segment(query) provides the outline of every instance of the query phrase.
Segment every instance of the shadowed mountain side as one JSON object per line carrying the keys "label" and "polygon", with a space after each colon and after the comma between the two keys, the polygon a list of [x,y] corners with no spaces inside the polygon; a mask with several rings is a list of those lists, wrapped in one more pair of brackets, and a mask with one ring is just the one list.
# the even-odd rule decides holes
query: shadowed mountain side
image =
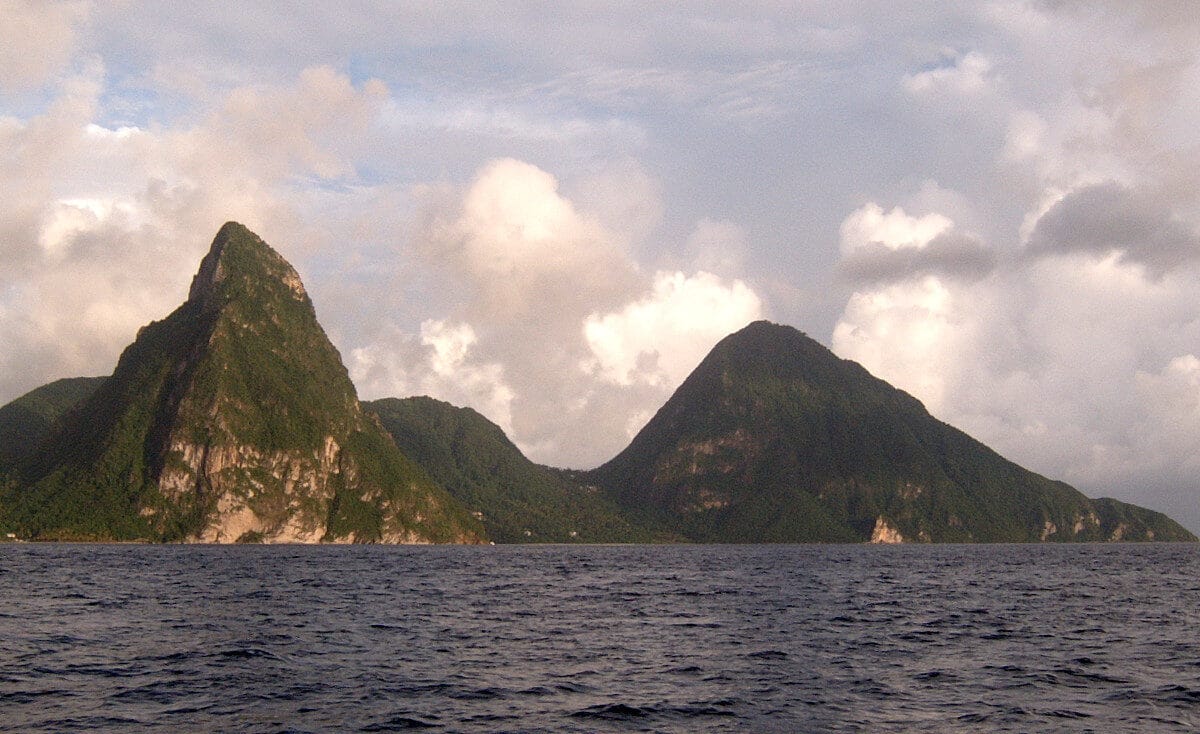
{"label": "shadowed mountain side", "polygon": [[538,542],[643,542],[670,539],[629,522],[606,494],[572,479],[567,472],[537,465],[527,459],[498,426],[470,408],[459,408],[426,396],[403,399],[390,398],[364,403],[364,408],[377,414],[402,451],[424,467],[434,479],[470,509],[479,513],[490,538],[499,543]]}
{"label": "shadowed mountain side", "polygon": [[655,526],[701,542],[825,542],[862,541],[1001,542],[1125,540],[1196,540],[1192,534],[1160,513],[1112,500],[1091,501],[1073,488],[1021,468],[960,431],[933,418],[915,398],[874,377],[856,363],[842,359],[793,328],[759,321],[721,341],[622,453],[586,476],[586,481],[604,487],[630,516],[642,517]]}
{"label": "shadowed mountain side", "polygon": [[57,421],[69,410],[94,393],[107,377],[82,377],[60,379],[37,388],[16,399],[0,408],[0,472],[26,461],[33,456],[38,446],[51,432]]}
{"label": "shadowed mountain side", "polygon": [[298,274],[278,253],[240,224],[228,223],[220,230],[194,278],[187,301],[165,319],[145,326],[121,356],[113,375],[57,424],[38,450],[21,462],[17,484],[3,492],[4,523],[33,538],[236,542],[480,542],[484,536],[480,523],[399,451],[375,418],[364,414],[340,356],[322,330]]}

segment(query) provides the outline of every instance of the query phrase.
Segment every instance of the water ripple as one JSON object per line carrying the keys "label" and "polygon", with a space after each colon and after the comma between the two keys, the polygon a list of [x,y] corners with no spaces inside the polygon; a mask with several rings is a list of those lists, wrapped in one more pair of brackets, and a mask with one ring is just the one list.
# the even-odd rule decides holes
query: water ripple
{"label": "water ripple", "polygon": [[1192,545],[863,547],[859,546],[388,548],[30,545],[0,545],[5,609],[0,614],[0,731],[250,731],[254,732],[393,731],[939,732],[1098,731],[1192,732],[1200,728],[1199,549]]}

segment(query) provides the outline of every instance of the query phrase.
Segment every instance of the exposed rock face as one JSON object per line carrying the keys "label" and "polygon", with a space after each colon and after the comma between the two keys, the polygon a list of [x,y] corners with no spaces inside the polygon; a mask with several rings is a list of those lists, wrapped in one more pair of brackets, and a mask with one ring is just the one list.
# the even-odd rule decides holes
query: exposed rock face
{"label": "exposed rock face", "polygon": [[888,524],[885,518],[881,516],[877,520],[872,532],[870,543],[877,544],[897,544],[905,542],[904,538],[898,530]]}
{"label": "exposed rock face", "polygon": [[721,341],[621,454],[583,478],[606,489],[631,517],[644,518],[667,530],[701,542],[986,542],[1148,540],[1195,540],[1189,532],[1159,513],[1111,500],[1090,500],[1071,487],[1024,470],[959,431],[931,417],[917,400],[876,378],[856,363],[839,359],[827,349],[790,327],[758,322]]}
{"label": "exposed rock face", "polygon": [[143,328],[108,380],[68,419],[24,472],[30,488],[22,494],[18,515],[31,535],[229,542],[478,542],[484,538],[481,524],[401,453],[374,417],[364,413],[338,353],[321,329],[298,274],[281,256],[243,226],[230,222],[220,230],[191,285],[188,301],[167,318]]}
{"label": "exposed rock face", "polygon": [[[177,441],[168,446],[168,455],[176,458],[160,474],[158,484],[168,506],[188,502],[194,494],[203,493],[218,497],[216,507],[198,536],[200,541],[219,543],[251,538],[267,542],[310,543],[322,541],[326,530],[322,509],[328,506],[335,494],[334,481],[341,472],[341,449],[332,436],[326,436],[324,449],[311,456],[301,452],[287,451],[262,452],[249,445],[226,444],[217,446]],[[149,507],[143,514],[152,519],[158,512]]]}

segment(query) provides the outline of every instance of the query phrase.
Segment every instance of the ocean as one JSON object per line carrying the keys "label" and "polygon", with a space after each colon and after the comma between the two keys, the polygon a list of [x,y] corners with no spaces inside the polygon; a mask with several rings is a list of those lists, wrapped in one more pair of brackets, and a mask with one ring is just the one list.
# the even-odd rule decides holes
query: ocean
{"label": "ocean", "polygon": [[0,731],[263,732],[1188,732],[1200,731],[1200,545],[717,546],[525,546],[459,547],[0,544]]}

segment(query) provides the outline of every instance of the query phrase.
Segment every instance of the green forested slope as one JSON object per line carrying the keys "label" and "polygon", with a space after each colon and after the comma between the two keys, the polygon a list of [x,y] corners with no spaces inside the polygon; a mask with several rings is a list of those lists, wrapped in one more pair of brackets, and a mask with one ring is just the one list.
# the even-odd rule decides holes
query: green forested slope
{"label": "green forested slope", "polygon": [[623,453],[588,475],[589,482],[605,487],[628,513],[652,518],[662,527],[698,541],[761,542],[859,541],[879,539],[943,542],[976,541],[1194,540],[1190,533],[1163,515],[1112,500],[1094,502],[1067,485],[1024,470],[958,430],[931,417],[919,402],[789,327],[759,321],[720,342]]}
{"label": "green forested slope", "polygon": [[9,403],[0,407],[0,471],[26,460],[33,455],[41,441],[45,439],[59,419],[73,407],[92,394],[108,378],[102,377],[62,378],[37,388]]}
{"label": "green forested slope", "polygon": [[571,478],[568,473],[534,464],[524,456],[499,427],[472,409],[457,407],[425,396],[403,399],[391,398],[364,403],[365,408],[376,413],[403,451],[424,467],[432,477],[472,510],[480,513],[489,536],[496,542],[625,542],[663,539],[662,535],[643,529],[623,517],[606,495]]}

